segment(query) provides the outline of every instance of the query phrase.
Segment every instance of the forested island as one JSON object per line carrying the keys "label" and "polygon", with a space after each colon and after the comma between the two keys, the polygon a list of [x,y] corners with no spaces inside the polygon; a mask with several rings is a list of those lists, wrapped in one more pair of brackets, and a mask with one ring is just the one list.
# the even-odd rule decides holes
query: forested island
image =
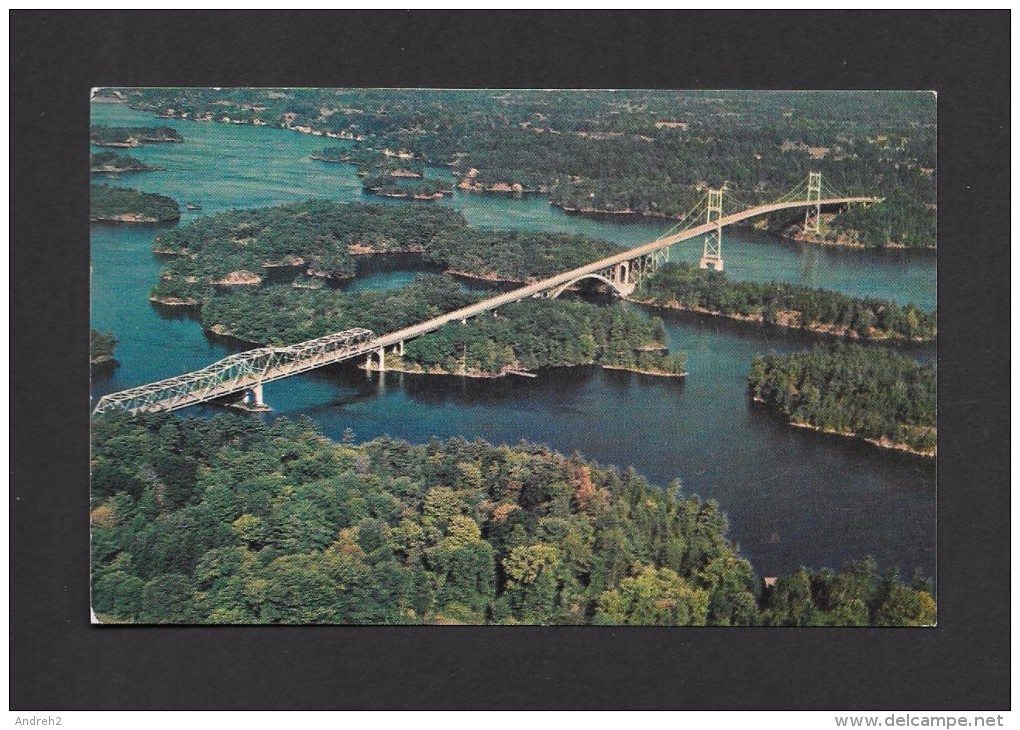
{"label": "forested island", "polygon": [[112,332],[100,332],[94,329],[90,329],[90,365],[93,369],[110,367],[116,364],[114,353],[115,348],[118,343]]}
{"label": "forested island", "polygon": [[181,214],[178,202],[168,197],[153,193],[148,193],[133,189],[113,187],[106,185],[92,185],[90,191],[90,222],[158,223],[175,221],[180,219]]}
{"label": "forested island", "polygon": [[[163,305],[198,307],[205,330],[259,344],[289,344],[357,326],[383,334],[476,302],[481,297],[464,293],[451,278],[428,277],[400,291],[346,293],[308,286],[309,277],[349,278],[355,274],[355,256],[372,253],[421,253],[424,261],[463,276],[501,282],[520,282],[550,275],[604,256],[617,249],[609,242],[578,236],[529,232],[483,232],[468,228],[460,214],[445,208],[345,205],[319,200],[273,208],[229,212],[203,218],[189,226],[158,234],[153,249],[170,257],[150,298]],[[387,367],[412,371],[488,376],[541,367],[596,364],[662,375],[684,375],[685,357],[667,353],[661,324],[630,312],[612,311],[579,302],[521,303],[410,342],[402,361],[393,356]]]}
{"label": "forested island", "polygon": [[669,218],[681,217],[708,188],[727,188],[728,207],[774,200],[806,178],[808,170],[822,172],[825,190],[884,197],[883,204],[826,212],[821,236],[805,237],[800,228],[803,212],[773,213],[764,223],[771,232],[833,244],[933,248],[936,244],[935,98],[926,93],[705,91],[492,91],[333,89],[206,89],[154,88],[119,90],[131,107],[170,117],[267,125],[358,141],[353,148],[319,158],[360,164],[382,158],[450,167],[465,191],[544,192],[556,206],[585,214],[623,214]]}
{"label": "forested island", "polygon": [[[685,375],[686,355],[669,353],[664,344],[666,337],[661,320],[645,318],[634,312],[565,300],[525,300],[461,323],[452,323],[435,332],[407,342],[403,357],[387,353],[386,369],[435,374],[450,374],[489,377],[547,367],[594,365],[659,375]],[[481,296],[463,292],[450,277],[428,276],[403,289],[349,293],[279,286],[217,294],[201,310],[202,326],[209,331],[257,344],[280,345],[293,343],[354,327],[363,327],[382,334],[415,324],[477,301]]]}
{"label": "forested island", "polygon": [[362,147],[349,148],[339,147],[327,147],[312,155],[311,159],[324,162],[349,164],[356,167],[356,174],[360,176],[373,176],[399,178],[424,178],[424,166],[422,162],[411,159],[401,158],[383,151]]}
{"label": "forested island", "polygon": [[184,143],[184,137],[178,132],[172,128],[163,126],[141,127],[111,127],[103,125],[91,125],[90,130],[90,140],[93,145],[101,147],[116,147],[127,148],[138,147],[147,143]]}
{"label": "forested island", "polygon": [[545,624],[773,626],[837,625],[930,626],[937,622],[933,584],[917,576],[907,584],[894,573],[881,574],[872,560],[853,561],[840,571],[806,570],[761,581],[726,538],[727,519],[715,503],[684,494],[678,481],[660,490],[632,471],[601,467],[576,454],[568,458],[539,445],[498,446],[456,438],[417,446],[385,436],[357,446],[352,433],[339,445],[320,437],[311,421],[279,419],[268,425],[254,417],[231,415],[182,420],[170,414],[140,416],[110,412],[92,421],[92,607],[103,623],[322,624]]}
{"label": "forested island", "polygon": [[753,399],[764,404],[792,425],[840,435],[859,438],[879,446],[931,457],[935,457],[937,440],[936,407],[936,368],[919,365],[915,360],[882,347],[840,344],[784,356],[770,354],[754,358],[749,376],[749,385]]}
{"label": "forested island", "polygon": [[90,154],[90,173],[121,173],[155,171],[163,170],[165,168],[150,166],[138,159],[130,156],[111,152],[102,152]]}
{"label": "forested island", "polygon": [[583,236],[537,232],[482,232],[468,227],[462,215],[445,207],[344,204],[327,201],[309,201],[302,203],[259,209],[230,211],[202,218],[189,225],[156,235],[153,246],[155,253],[170,257],[152,294],[155,301],[201,303],[214,293],[213,284],[227,282],[232,273],[242,277],[236,284],[258,284],[270,270],[339,281],[352,278],[356,271],[355,258],[360,255],[390,253],[421,253],[424,262],[463,276],[493,281],[520,283],[547,276],[598,259],[618,250],[612,243]]}
{"label": "forested island", "polygon": [[353,278],[356,272],[355,256],[376,253],[422,253],[438,232],[467,226],[462,215],[446,207],[344,204],[319,200],[267,208],[229,211],[201,218],[187,226],[159,233],[154,240],[153,249],[158,254],[170,256],[153,293],[153,299],[185,300],[198,305],[213,294],[212,282],[223,281],[232,273],[277,271],[341,281]]}
{"label": "forested island", "polygon": [[453,193],[452,189],[449,184],[439,180],[428,178],[409,184],[405,183],[401,184],[391,175],[378,175],[365,178],[362,188],[367,192],[382,197],[416,200],[438,200]]}
{"label": "forested island", "polygon": [[552,233],[537,231],[483,231],[466,227],[448,229],[435,236],[425,250],[426,260],[448,268],[450,272],[458,275],[485,280],[519,283],[542,279],[576,268],[619,252],[619,247],[607,241],[580,235]]}
{"label": "forested island", "polygon": [[761,283],[732,281],[721,272],[700,269],[686,263],[666,263],[650,276],[643,279],[630,299],[660,307],[722,315],[733,319],[761,322],[855,339],[933,342],[937,334],[936,312],[928,313],[911,304],[903,307],[886,300],[850,297],[841,293],[780,282]]}

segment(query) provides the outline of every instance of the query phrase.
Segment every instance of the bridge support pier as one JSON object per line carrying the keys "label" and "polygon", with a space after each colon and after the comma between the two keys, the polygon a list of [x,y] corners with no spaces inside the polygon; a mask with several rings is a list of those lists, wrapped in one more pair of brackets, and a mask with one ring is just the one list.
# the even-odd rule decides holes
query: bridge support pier
{"label": "bridge support pier", "polygon": [[701,269],[707,269],[711,268],[717,271],[724,271],[724,263],[722,258],[718,256],[711,256],[707,255],[702,257],[699,264]]}
{"label": "bridge support pier", "polygon": [[257,411],[268,411],[272,409],[265,404],[263,396],[263,385],[261,381],[252,386],[245,392],[240,405],[248,410]]}
{"label": "bridge support pier", "polygon": [[379,366],[378,368],[381,373],[385,372],[385,348],[380,348],[377,352],[379,362]]}
{"label": "bridge support pier", "polygon": [[400,341],[397,346],[397,354],[401,357],[405,356],[404,355],[404,341]]}

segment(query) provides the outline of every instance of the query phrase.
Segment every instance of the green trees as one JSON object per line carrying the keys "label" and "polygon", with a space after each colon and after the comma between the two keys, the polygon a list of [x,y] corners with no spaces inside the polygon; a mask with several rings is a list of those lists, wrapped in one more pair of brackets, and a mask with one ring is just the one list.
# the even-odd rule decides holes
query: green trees
{"label": "green trees", "polygon": [[705,626],[708,613],[708,596],[706,592],[690,586],[683,578],[668,568],[643,567],[637,575],[623,579],[617,589],[603,593],[598,601],[594,622],[598,624],[617,624],[671,626]]}
{"label": "green trees", "polygon": [[90,154],[90,172],[96,173],[101,172],[105,173],[112,172],[140,172],[157,170],[161,168],[149,166],[136,158],[126,155],[110,152],[101,152]]}
{"label": "green trees", "polygon": [[90,363],[93,367],[115,362],[114,355],[115,346],[119,343],[111,332],[100,332],[94,329],[90,329]]}
{"label": "green trees", "polygon": [[903,584],[894,572],[881,578],[873,559],[849,561],[839,572],[827,569],[813,572],[803,568],[793,575],[776,578],[775,584],[764,589],[762,619],[767,626],[934,626],[936,622],[936,609],[932,586],[923,581],[916,581],[910,586]]}
{"label": "green trees", "polygon": [[[483,232],[468,227],[462,216],[449,208],[418,205],[403,207],[336,203],[320,200],[269,208],[232,211],[204,217],[187,226],[157,234],[152,248],[159,254],[176,256],[165,264],[155,295],[204,300],[216,294],[210,285],[232,271],[272,272],[276,280],[304,275],[340,279],[354,276],[356,254],[413,252],[423,254],[426,263],[483,279],[520,282],[541,278],[603,258],[618,250],[612,243],[587,236],[510,231]],[[431,181],[391,189],[395,184],[391,178],[366,180],[381,191],[429,195],[441,189],[443,184]]]}
{"label": "green trees", "polygon": [[426,370],[440,368],[449,372],[498,373],[508,369],[526,369],[596,364],[664,374],[683,374],[685,366],[684,354],[670,355],[658,339],[664,334],[654,321],[645,320],[635,312],[564,300],[525,300],[472,320],[463,326],[450,326],[406,344],[404,363]]}
{"label": "green trees", "polygon": [[[494,375],[514,369],[600,364],[662,374],[683,374],[686,370],[684,353],[671,354],[664,348],[665,333],[659,320],[647,320],[635,311],[602,307],[582,302],[561,299],[553,300],[525,300],[479,316],[464,324],[452,323],[435,332],[407,342],[403,357],[387,356],[391,367],[426,371]],[[331,291],[296,289],[284,286],[264,287],[252,292],[229,292],[212,296],[201,311],[202,325],[207,329],[230,334],[247,341],[277,345],[297,342],[353,327],[365,327],[379,334],[415,324],[477,301],[479,296],[463,292],[451,277],[423,276],[410,286],[394,290],[345,294]]]}
{"label": "green trees", "polygon": [[156,295],[204,299],[212,295],[211,284],[233,271],[274,272],[279,276],[289,272],[292,279],[303,273],[313,276],[336,279],[350,278],[356,272],[353,255],[361,253],[412,252],[424,250],[431,239],[443,230],[465,226],[464,217],[448,208],[421,205],[404,207],[334,203],[323,199],[253,210],[234,210],[201,218],[190,225],[157,234],[152,245],[156,252],[176,257],[167,262],[155,291]]}
{"label": "green trees", "polygon": [[620,250],[610,242],[579,235],[560,234],[531,231],[483,231],[465,228],[444,231],[432,240],[426,250],[427,259],[455,271],[486,279],[520,282],[544,278],[606,257]]}
{"label": "green trees", "polygon": [[180,133],[170,127],[162,126],[140,127],[110,127],[102,125],[92,125],[90,129],[90,140],[92,144],[99,146],[124,147],[136,147],[144,143],[155,142],[183,142],[184,138]]}
{"label": "green trees", "polygon": [[[688,211],[707,186],[726,187],[732,197],[751,203],[774,200],[804,179],[808,170],[821,171],[827,190],[883,195],[883,204],[848,208],[827,220],[828,238],[844,237],[872,245],[936,246],[935,113],[933,100],[922,94],[687,92],[641,90],[613,91],[508,91],[495,95],[488,91],[283,89],[123,89],[135,107],[177,115],[307,128],[359,140],[352,148],[332,147],[314,155],[319,159],[355,164],[363,174],[385,174],[395,165],[411,167],[426,163],[450,167],[472,190],[545,191],[554,205],[569,209],[677,217]],[[781,233],[794,221],[779,213],[768,219],[769,228]],[[385,153],[409,155],[412,159],[397,159]]]}
{"label": "green trees", "polygon": [[180,219],[180,206],[176,201],[168,197],[152,193],[146,193],[132,189],[113,187],[105,185],[92,185],[90,191],[90,221],[112,221],[153,223],[174,221]]}
{"label": "green trees", "polygon": [[925,455],[934,455],[937,440],[936,419],[936,369],[920,366],[912,359],[885,348],[839,344],[827,348],[817,347],[812,351],[783,356],[771,354],[753,359],[748,379],[753,399],[764,403],[789,422],[808,425],[822,430],[856,436],[896,447],[905,447]]}
{"label": "green trees", "polygon": [[[634,473],[606,469],[529,444],[509,448],[458,439],[415,446],[386,437],[358,446],[330,444],[305,424],[279,419],[270,426],[238,415],[180,421],[168,415],[132,416],[110,413],[93,421],[92,603],[101,620],[150,623],[531,623],[681,625],[933,624],[936,610],[930,585],[917,578],[909,587],[892,574],[880,578],[872,561],[857,561],[837,573],[800,571],[761,591],[751,568],[725,539],[726,520],[714,504],[681,495],[678,483],[663,492]],[[195,475],[182,480],[191,490],[170,489],[169,456],[177,458],[173,469]],[[123,475],[99,483],[99,472]]]}
{"label": "green trees", "polygon": [[868,298],[862,299],[827,290],[810,288],[782,282],[759,283],[730,281],[722,272],[699,269],[689,264],[668,263],[642,282],[636,296],[660,306],[712,312],[743,319],[759,319],[767,323],[813,330],[853,338],[927,341],[936,339],[937,319],[935,312],[927,313],[913,305],[902,307],[890,301]]}

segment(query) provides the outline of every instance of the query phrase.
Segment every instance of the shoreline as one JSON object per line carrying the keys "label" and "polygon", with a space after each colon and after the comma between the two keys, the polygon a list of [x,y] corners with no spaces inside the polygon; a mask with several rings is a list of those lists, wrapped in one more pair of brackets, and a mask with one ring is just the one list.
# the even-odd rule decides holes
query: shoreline
{"label": "shoreline", "polygon": [[[860,436],[854,432],[850,432],[828,429],[805,422],[783,419],[786,425],[796,428],[815,432],[824,435],[837,436],[868,444],[877,448],[889,451],[896,451],[927,459],[933,459],[937,457],[937,448],[927,451],[916,449],[906,444],[894,442],[885,437],[877,438],[869,438]],[[752,394],[751,399],[753,404],[772,410],[764,399]],[[781,417],[780,414],[774,414]]]}
{"label": "shoreline", "polygon": [[[447,371],[437,366],[429,369],[415,368],[402,363],[392,366],[388,364],[383,372],[395,372],[419,375],[431,375],[465,377],[479,379],[496,379],[511,376],[536,378],[538,374],[531,370],[514,369],[504,370],[498,373],[490,373],[482,371],[470,370],[465,372]],[[679,373],[671,373],[645,370],[619,365],[611,365],[596,363],[579,363],[575,365],[557,366],[566,368],[581,367],[598,367],[606,369],[659,377],[685,378],[689,372]],[[361,363],[356,367],[369,372],[379,372],[378,364],[373,361],[371,364]]]}
{"label": "shoreline", "polygon": [[517,279],[500,278],[497,274],[492,274],[472,273],[450,268],[452,269],[445,269],[443,273],[456,277],[478,281],[494,284],[500,284],[520,286],[524,286],[527,282]]}
{"label": "shoreline", "polygon": [[[788,330],[828,336],[860,342],[883,342],[909,344],[932,344],[937,342],[937,337],[927,338],[908,338],[889,335],[864,337],[857,335],[851,334],[849,330],[834,330],[825,325],[811,326],[802,326],[789,324],[783,321],[778,321],[767,324]],[[734,321],[755,324],[766,324],[762,314],[750,315],[729,314],[700,307],[690,307],[677,304],[662,304],[653,299],[640,299],[632,296],[622,297],[626,301],[644,306],[670,311],[677,311],[714,316]],[[791,310],[789,313],[800,314]]]}
{"label": "shoreline", "polygon": [[107,223],[136,223],[149,224],[170,223],[175,222],[180,220],[180,216],[173,218],[158,218],[135,213],[124,213],[111,216],[104,216],[90,217],[90,223],[100,222]]}
{"label": "shoreline", "polygon": [[91,167],[89,171],[92,174],[120,174],[135,173],[157,171],[165,171],[166,168],[153,166],[153,167],[148,166],[120,168],[109,166],[102,166],[100,167]]}
{"label": "shoreline", "polygon": [[[153,109],[137,106],[125,101],[126,105],[133,110],[151,114],[156,118],[173,119],[195,122],[208,122],[273,128],[314,136],[363,142],[367,137],[344,133],[335,133],[304,127],[294,127],[243,120],[199,119],[189,116],[162,114]],[[652,213],[629,210],[604,210],[572,207],[549,199],[547,203],[570,215],[587,216],[611,216],[620,217],[629,216],[646,219],[670,221],[683,221],[684,217],[658,213]],[[839,242],[802,238],[766,230],[782,238],[799,242],[842,248],[938,252],[936,246],[910,247],[898,243],[878,244]],[[514,190],[512,186],[505,183],[498,183],[490,186],[456,184],[457,189],[468,193],[493,194],[547,194],[550,190],[543,188]],[[355,164],[349,161],[332,159],[310,154],[310,159],[328,163]],[[449,167],[452,163],[437,163],[428,163],[438,167]]]}
{"label": "shoreline", "polygon": [[863,243],[859,241],[835,241],[808,235],[798,232],[793,234],[785,232],[777,232],[763,229],[767,232],[795,242],[837,248],[864,250],[918,251],[937,253],[937,246],[911,247],[901,243],[889,242],[882,244]]}
{"label": "shoreline", "polygon": [[393,199],[402,199],[422,201],[434,201],[442,199],[453,194],[453,190],[443,190],[427,194],[402,193],[387,192],[382,188],[362,188],[367,193],[374,196]]}
{"label": "shoreline", "polygon": [[926,451],[919,450],[906,444],[894,442],[885,437],[877,438],[869,438],[861,436],[853,432],[846,432],[823,428],[806,422],[788,421],[788,425],[798,428],[808,430],[827,435],[834,435],[866,443],[879,448],[892,451],[897,451],[924,458],[935,458],[937,454],[937,449]]}
{"label": "shoreline", "polygon": [[152,303],[167,307],[198,307],[202,304],[199,300],[192,298],[183,298],[172,296],[168,296],[162,297],[154,295],[150,295],[149,300]]}
{"label": "shoreline", "polygon": [[[398,356],[391,353],[386,357],[393,365],[388,362],[383,372],[395,372],[416,375],[430,375],[464,377],[479,379],[495,379],[511,376],[534,378],[539,376],[534,371],[517,368],[505,369],[497,373],[471,370],[465,372],[449,371],[437,366],[428,369],[407,364],[400,360]],[[566,368],[595,366],[606,369],[658,377],[685,378],[690,374],[686,371],[681,373],[671,373],[659,371],[653,371],[619,365],[595,363],[579,363],[575,365],[557,366]],[[233,333],[220,323],[209,326],[202,325],[203,331],[212,335],[230,339],[242,344],[257,347],[267,347],[271,345],[250,340]],[[368,372],[379,372],[377,362],[373,360],[369,363],[362,362],[355,367]]]}

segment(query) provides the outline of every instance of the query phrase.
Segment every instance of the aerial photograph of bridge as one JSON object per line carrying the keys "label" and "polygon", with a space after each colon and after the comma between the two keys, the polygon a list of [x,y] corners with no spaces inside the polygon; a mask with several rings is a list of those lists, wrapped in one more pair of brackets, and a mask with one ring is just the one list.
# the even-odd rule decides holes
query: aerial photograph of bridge
{"label": "aerial photograph of bridge", "polygon": [[931,92],[104,87],[92,89],[90,130],[91,346],[91,621],[103,624],[492,624],[682,626],[936,626],[936,98]]}

